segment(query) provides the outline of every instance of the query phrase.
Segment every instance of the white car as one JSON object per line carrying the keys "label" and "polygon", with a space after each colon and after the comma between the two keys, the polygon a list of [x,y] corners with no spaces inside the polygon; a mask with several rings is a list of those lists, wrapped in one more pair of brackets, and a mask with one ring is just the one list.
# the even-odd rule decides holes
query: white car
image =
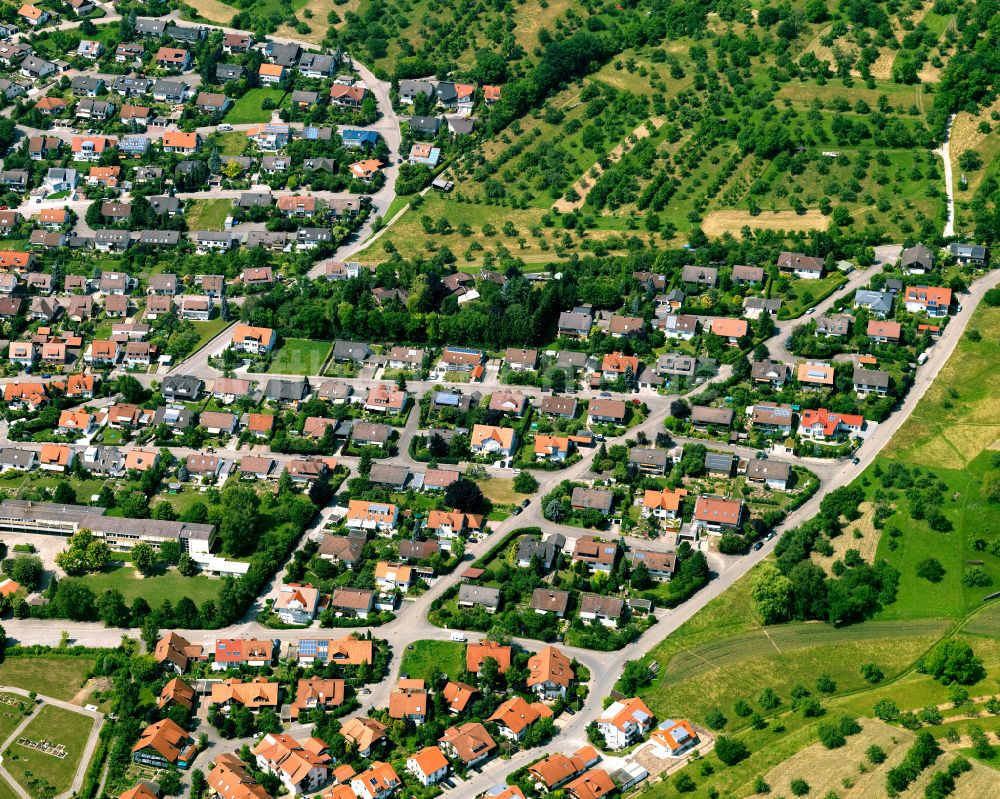
{"label": "white car", "polygon": [[220,131],[232,131],[233,129],[232,125],[228,123],[223,123],[218,125],[217,130]]}

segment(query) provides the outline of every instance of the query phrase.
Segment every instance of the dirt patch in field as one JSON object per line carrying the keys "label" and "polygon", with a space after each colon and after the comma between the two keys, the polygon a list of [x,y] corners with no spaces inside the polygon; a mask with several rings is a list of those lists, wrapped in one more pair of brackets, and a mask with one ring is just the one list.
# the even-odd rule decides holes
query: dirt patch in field
{"label": "dirt patch in field", "polygon": [[[875,512],[873,504],[869,502],[864,502],[859,506],[862,516],[858,519],[849,523],[841,535],[830,540],[834,551],[829,557],[815,552],[810,553],[812,560],[823,568],[828,574],[832,574],[832,566],[835,561],[843,558],[848,549],[856,549],[867,563],[873,563],[880,537],[881,531],[875,528],[873,523]],[[856,532],[860,534],[860,538],[856,536]]]}
{"label": "dirt patch in field", "polygon": [[[590,191],[603,172],[603,166],[599,163],[595,163],[593,167],[582,177],[576,183],[573,188],[579,196],[578,200],[571,202],[561,198],[555,202],[554,208],[561,213],[570,212],[583,206]],[[607,159],[612,164],[616,163],[641,140],[648,137],[655,131],[664,124],[664,118],[655,117],[637,127],[628,138],[609,152]]]}
{"label": "dirt patch in field", "polygon": [[187,0],[187,4],[196,10],[200,16],[208,20],[225,25],[229,24],[236,13],[234,8],[216,0]]}
{"label": "dirt patch in field", "polygon": [[86,704],[92,695],[98,692],[110,691],[113,687],[112,681],[108,678],[90,678],[76,694],[73,698],[69,700],[71,704],[77,705],[82,707]]}
{"label": "dirt patch in field", "polygon": [[763,212],[755,216],[748,211],[730,210],[712,211],[706,215],[701,225],[703,232],[710,237],[717,237],[729,232],[737,235],[743,227],[761,230],[807,231],[812,230],[825,230],[830,222],[820,211],[812,209],[801,215],[793,211]]}

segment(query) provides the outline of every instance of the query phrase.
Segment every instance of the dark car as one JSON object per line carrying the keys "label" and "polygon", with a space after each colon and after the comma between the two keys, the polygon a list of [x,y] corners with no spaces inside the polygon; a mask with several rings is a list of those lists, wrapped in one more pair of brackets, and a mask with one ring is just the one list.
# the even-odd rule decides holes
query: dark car
{"label": "dark car", "polygon": [[526,498],[521,504],[521,508],[526,508],[529,506],[530,502],[530,498]]}
{"label": "dark car", "polygon": [[859,465],[860,461],[860,459],[856,457],[851,460],[853,465]]}
{"label": "dark car", "polygon": [[520,514],[522,509],[518,506],[513,509],[512,514],[513,515],[515,516]]}
{"label": "dark car", "polygon": [[760,541],[758,541],[753,544],[752,548],[754,551],[758,551],[763,548],[763,543]]}

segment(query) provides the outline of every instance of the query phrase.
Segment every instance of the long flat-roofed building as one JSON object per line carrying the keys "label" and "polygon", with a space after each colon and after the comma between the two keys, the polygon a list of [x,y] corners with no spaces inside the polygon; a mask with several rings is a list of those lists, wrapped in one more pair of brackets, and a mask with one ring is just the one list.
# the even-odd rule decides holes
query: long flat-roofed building
{"label": "long flat-roofed building", "polygon": [[213,525],[149,519],[135,519],[106,516],[104,508],[90,506],[7,499],[0,503],[0,532],[52,535],[67,537],[82,529],[88,529],[97,537],[105,540],[113,551],[128,551],[138,542],[143,541],[157,548],[166,540],[178,541],[182,551],[194,554],[209,554],[216,537],[216,531]]}

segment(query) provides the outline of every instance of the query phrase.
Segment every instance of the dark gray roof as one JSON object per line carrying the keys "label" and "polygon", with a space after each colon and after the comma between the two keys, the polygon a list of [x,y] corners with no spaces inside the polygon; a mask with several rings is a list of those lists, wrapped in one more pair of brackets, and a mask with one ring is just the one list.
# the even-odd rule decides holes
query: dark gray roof
{"label": "dark gray roof", "polygon": [[301,381],[278,379],[273,378],[268,380],[264,393],[266,398],[287,401],[299,401],[305,396],[309,389],[309,384],[307,379]]}
{"label": "dark gray roof", "polygon": [[890,376],[888,372],[880,370],[872,370],[856,367],[853,372],[853,381],[855,385],[868,386],[873,386],[879,388],[888,388],[890,381]]}
{"label": "dark gray roof", "polygon": [[655,465],[660,468],[665,469],[669,461],[669,456],[666,451],[649,448],[643,448],[635,447],[629,450],[629,462],[639,464]]}
{"label": "dark gray roof", "polygon": [[791,470],[791,465],[786,462],[753,458],[748,462],[746,472],[749,479],[770,480],[783,480],[787,481],[790,476]]}
{"label": "dark gray roof", "polygon": [[363,343],[340,340],[336,340],[334,344],[333,355],[336,360],[349,360],[361,362],[367,359],[371,353],[370,349],[367,344]]}
{"label": "dark gray roof", "polygon": [[500,600],[501,594],[500,589],[466,583],[460,584],[458,595],[458,602],[467,604],[480,605],[490,608],[498,608],[500,604]]}

